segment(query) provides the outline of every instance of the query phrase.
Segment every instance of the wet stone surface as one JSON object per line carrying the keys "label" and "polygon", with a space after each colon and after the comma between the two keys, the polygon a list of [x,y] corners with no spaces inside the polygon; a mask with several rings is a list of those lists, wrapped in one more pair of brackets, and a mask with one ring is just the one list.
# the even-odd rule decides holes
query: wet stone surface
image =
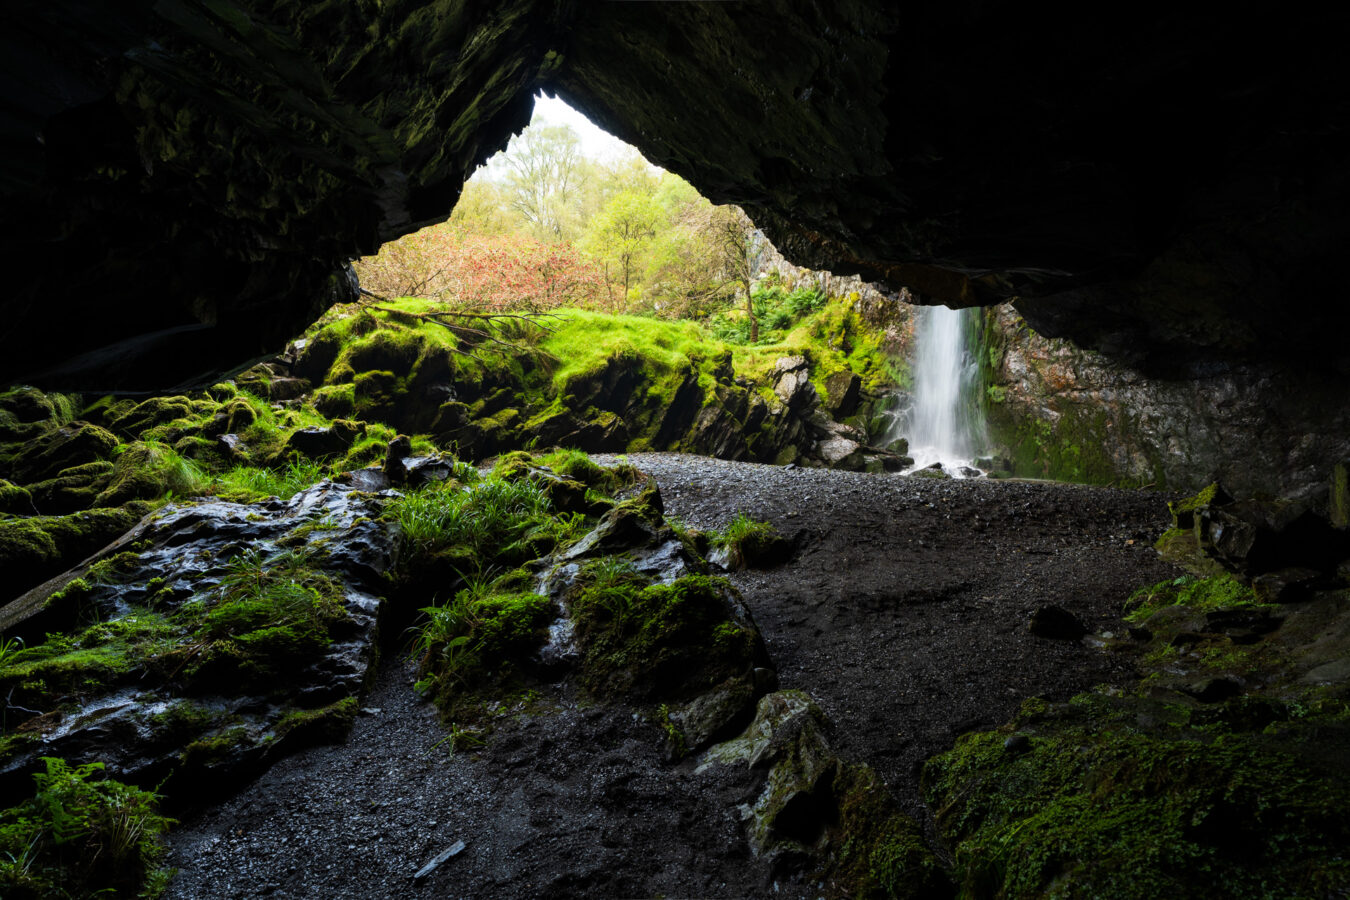
{"label": "wet stone surface", "polygon": [[[84,650],[91,675],[71,688],[53,709],[33,709],[15,701],[31,688],[22,681],[9,687],[9,715],[37,715],[19,729],[33,740],[4,763],[0,783],[20,784],[41,756],[57,756],[80,762],[101,760],[116,777],[151,785],[172,774],[164,792],[211,796],[295,748],[339,732],[374,663],[380,574],[389,567],[391,546],[387,529],[373,520],[379,513],[376,497],[325,481],[284,501],[243,504],[215,501],[169,507],[144,522],[120,544],[125,551],[77,597],[104,623],[75,637],[68,659]],[[323,585],[334,594],[312,641],[291,649],[284,619],[268,635],[257,629],[242,639],[211,623],[209,610],[219,610],[219,590],[241,559],[252,559],[264,573],[272,561],[287,555],[328,576]],[[61,671],[59,662],[38,664],[31,679],[51,681]],[[258,648],[269,637],[277,645],[254,660],[238,655],[242,648]],[[163,629],[165,644],[135,637],[141,626]],[[120,641],[137,648],[123,653]]]}

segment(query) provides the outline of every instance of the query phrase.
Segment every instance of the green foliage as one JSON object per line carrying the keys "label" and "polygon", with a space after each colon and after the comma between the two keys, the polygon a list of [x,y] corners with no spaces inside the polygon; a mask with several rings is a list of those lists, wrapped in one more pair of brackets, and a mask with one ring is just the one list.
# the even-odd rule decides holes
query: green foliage
{"label": "green foliage", "polygon": [[521,542],[548,512],[549,503],[545,494],[528,479],[507,480],[489,475],[467,486],[452,481],[427,486],[390,502],[385,515],[399,525],[400,566],[406,569],[435,554],[453,547],[463,549],[469,555],[486,559],[510,555],[521,548]]}
{"label": "green foliage", "polygon": [[109,484],[93,501],[96,506],[119,506],[131,500],[156,500],[167,496],[188,497],[199,495],[208,487],[209,479],[197,463],[180,455],[172,446],[156,441],[138,441],[118,448],[112,478]]}
{"label": "green foliage", "polygon": [[284,500],[313,485],[327,476],[324,465],[308,460],[295,460],[280,468],[271,468],[237,465],[216,478],[212,487],[213,492],[223,499],[238,502],[254,502],[273,496]]}
{"label": "green foliage", "polygon": [[0,889],[6,898],[89,897],[106,894],[118,896],[158,896],[170,874],[158,867],[165,853],[162,838],[172,821],[157,813],[157,795],[111,779],[95,780],[91,777],[103,768],[102,762],[72,768],[59,758],[45,758],[46,771],[35,774],[36,791],[30,799],[0,812]]}
{"label": "green foliage", "polygon": [[[828,301],[827,294],[812,288],[802,287],[789,291],[778,282],[771,281],[756,287],[751,296],[754,312],[760,323],[758,344],[770,345],[781,342],[786,333],[812,314],[822,310]],[[750,343],[751,321],[742,311],[730,308],[710,318],[709,328],[717,339],[730,343],[744,345]]]}
{"label": "green foliage", "polygon": [[1172,606],[1182,606],[1201,612],[1230,607],[1248,607],[1262,605],[1254,590],[1227,574],[1200,578],[1186,575],[1136,590],[1125,602],[1125,621],[1141,623],[1160,610]]}
{"label": "green foliage", "polygon": [[467,588],[458,591],[451,600],[421,609],[426,621],[414,628],[410,655],[417,662],[419,677],[417,690],[431,695],[447,718],[472,716],[474,703],[487,692],[520,675],[533,652],[543,643],[546,626],[557,614],[550,599],[527,591],[519,591],[520,575],[510,573],[499,578],[470,580]]}

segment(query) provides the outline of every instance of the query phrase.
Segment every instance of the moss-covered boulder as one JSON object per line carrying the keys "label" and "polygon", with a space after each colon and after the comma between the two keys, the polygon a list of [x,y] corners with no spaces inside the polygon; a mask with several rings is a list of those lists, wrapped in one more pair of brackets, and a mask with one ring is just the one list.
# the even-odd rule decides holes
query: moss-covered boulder
{"label": "moss-covered boulder", "polygon": [[0,445],[0,464],[9,474],[11,480],[23,484],[32,483],[55,477],[64,470],[91,462],[110,458],[120,442],[110,431],[84,421],[64,425],[54,425],[25,441]]}
{"label": "moss-covered boulder", "polygon": [[118,508],[98,508],[63,516],[40,516],[0,520],[0,567],[5,571],[4,601],[10,600],[32,587],[74,565],[131,529],[150,509],[149,505],[132,503]]}
{"label": "moss-covered boulder", "polygon": [[[954,852],[958,885],[965,896],[1092,896],[1097,897],[1220,896],[1236,898],[1333,896],[1350,888],[1350,867],[1341,851],[1350,837],[1350,789],[1343,760],[1328,766],[1327,750],[1297,740],[1272,741],[1269,718],[1223,721],[1177,706],[1088,694],[1058,707],[1031,700],[1014,721],[1000,730],[962,736],[953,750],[929,760],[923,775],[925,796],[935,811],[938,827]],[[1346,713],[1343,705],[1312,714],[1339,733],[1338,746],[1345,747]],[[1292,722],[1299,708],[1277,705],[1275,722]]]}
{"label": "moss-covered boulder", "polygon": [[115,470],[114,464],[107,460],[97,460],[63,470],[54,477],[28,486],[35,508],[45,515],[59,515],[98,505],[96,500],[112,478]]}
{"label": "moss-covered boulder", "polygon": [[16,485],[6,479],[0,479],[0,514],[9,514],[28,515],[37,513],[30,491],[20,485]]}
{"label": "moss-covered boulder", "polygon": [[180,496],[189,496],[201,492],[206,480],[200,469],[177,453],[172,447],[156,442],[137,442],[128,445],[117,455],[108,485],[95,497],[95,504],[102,506],[116,506],[135,500],[151,500],[163,497],[170,493]]}
{"label": "moss-covered boulder", "polygon": [[773,863],[806,868],[815,877],[832,885],[838,896],[916,900],[935,900],[952,896],[952,886],[939,860],[926,843],[921,826],[899,811],[879,777],[868,766],[846,763],[835,754],[828,737],[831,725],[820,707],[801,691],[777,691],[760,698],[753,720],[739,736],[709,749],[699,767],[700,773],[716,766],[744,766],[756,775],[757,796],[744,810],[748,841],[754,854]]}

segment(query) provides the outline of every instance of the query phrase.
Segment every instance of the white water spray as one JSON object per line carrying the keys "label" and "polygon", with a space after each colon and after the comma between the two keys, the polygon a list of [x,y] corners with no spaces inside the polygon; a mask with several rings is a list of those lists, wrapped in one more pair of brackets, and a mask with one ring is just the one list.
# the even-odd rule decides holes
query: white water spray
{"label": "white water spray", "polygon": [[967,347],[967,335],[973,331],[970,316],[975,310],[953,310],[943,306],[916,308],[913,406],[896,423],[896,431],[909,440],[909,455],[915,459],[915,469],[924,468],[938,461],[948,473],[960,477],[962,467],[971,466],[974,458],[984,450],[987,439],[980,400],[978,363]]}

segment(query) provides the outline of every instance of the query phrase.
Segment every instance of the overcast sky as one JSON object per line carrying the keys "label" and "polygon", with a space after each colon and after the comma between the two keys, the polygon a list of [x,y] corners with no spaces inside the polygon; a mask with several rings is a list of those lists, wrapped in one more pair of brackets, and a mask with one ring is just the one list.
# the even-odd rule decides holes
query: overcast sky
{"label": "overcast sky", "polygon": [[617,157],[630,146],[595,125],[581,113],[569,106],[561,98],[550,98],[541,93],[536,96],[532,123],[566,124],[572,127],[580,137],[583,153],[592,160],[603,161]]}

